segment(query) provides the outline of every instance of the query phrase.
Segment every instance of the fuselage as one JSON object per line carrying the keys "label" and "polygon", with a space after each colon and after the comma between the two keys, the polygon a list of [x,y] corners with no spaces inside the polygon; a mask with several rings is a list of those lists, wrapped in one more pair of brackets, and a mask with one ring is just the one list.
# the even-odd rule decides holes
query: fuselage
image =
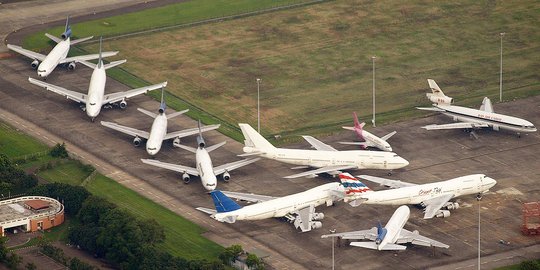
{"label": "fuselage", "polygon": [[196,151],[196,168],[199,173],[200,181],[206,190],[211,191],[215,189],[217,185],[217,179],[214,173],[212,161],[207,151],[204,147],[198,147]]}
{"label": "fuselage", "polygon": [[442,114],[449,116],[455,121],[472,122],[482,123],[491,127],[495,130],[502,129],[509,130],[515,132],[536,132],[537,128],[529,121],[519,118],[475,109],[458,106],[442,104],[439,104],[434,106],[445,111]]}
{"label": "fuselage", "polygon": [[395,211],[385,226],[387,232],[385,236],[377,247],[378,250],[382,250],[385,245],[389,243],[392,244],[396,243],[402,229],[406,223],[410,215],[410,210],[408,206],[402,205]]}
{"label": "fuselage", "polygon": [[290,164],[315,167],[337,166],[344,165],[352,165],[359,169],[398,169],[406,166],[410,163],[403,158],[392,152],[370,151],[360,150],[338,151],[331,151],[309,150],[276,148],[272,149],[258,150],[248,147],[244,147],[244,152],[261,152],[260,156]]}
{"label": "fuselage", "polygon": [[62,60],[66,58],[70,48],[70,39],[69,37],[65,40],[63,40],[58,43],[45,58],[39,65],[37,69],[37,73],[38,77],[46,78],[56,67],[60,62]]}
{"label": "fuselage", "polygon": [[356,133],[359,138],[364,140],[367,142],[369,142],[374,145],[378,148],[384,151],[391,152],[392,152],[392,149],[389,143],[382,139],[374,135],[367,131],[363,130],[364,129],[355,128]]}
{"label": "fuselage", "polygon": [[415,204],[419,204],[427,200],[447,194],[451,194],[455,197],[471,194],[482,193],[488,190],[496,184],[495,180],[482,174],[474,174],[460,177],[444,181],[405,187],[401,188],[378,191],[367,192],[359,196],[364,204],[377,204],[392,205]]}
{"label": "fuselage", "polygon": [[157,115],[152,124],[150,132],[149,137],[146,143],[146,150],[148,154],[153,156],[158,153],[162,145],[164,138],[167,133],[167,118],[164,112]]}
{"label": "fuselage", "polygon": [[104,95],[106,80],[106,74],[105,69],[102,64],[100,67],[96,67],[93,72],[91,77],[89,86],[88,91],[86,107],[86,111],[87,115],[93,119],[99,114],[102,107]]}
{"label": "fuselage", "polygon": [[333,197],[332,195],[333,191],[344,192],[343,186],[339,183],[333,182],[335,183],[329,183],[298,193],[255,204],[249,205],[234,211],[223,213],[219,213],[215,214],[214,218],[219,221],[225,221],[227,216],[236,216],[236,220],[258,220],[276,217],[282,217],[297,210],[302,209],[311,205],[315,206],[315,207],[326,203],[330,205]]}

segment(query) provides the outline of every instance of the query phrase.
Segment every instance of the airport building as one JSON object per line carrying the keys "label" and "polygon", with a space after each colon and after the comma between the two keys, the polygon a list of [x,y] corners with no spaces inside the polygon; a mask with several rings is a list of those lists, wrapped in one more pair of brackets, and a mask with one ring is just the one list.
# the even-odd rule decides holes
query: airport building
{"label": "airport building", "polygon": [[0,201],[0,226],[1,236],[5,236],[5,231],[10,230],[15,233],[20,231],[27,232],[34,232],[40,230],[45,230],[61,224],[64,222],[64,206],[58,201],[49,197],[37,196],[24,196]]}

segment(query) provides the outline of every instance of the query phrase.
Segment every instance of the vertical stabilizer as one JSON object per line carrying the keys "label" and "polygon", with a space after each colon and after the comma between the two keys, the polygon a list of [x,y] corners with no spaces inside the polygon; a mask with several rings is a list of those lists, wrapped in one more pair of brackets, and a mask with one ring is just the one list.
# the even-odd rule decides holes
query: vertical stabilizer
{"label": "vertical stabilizer", "polygon": [[203,136],[202,137],[201,122],[199,118],[198,124],[199,136],[198,134],[197,139],[198,147],[200,148],[204,148],[205,146],[205,142]]}
{"label": "vertical stabilizer", "polygon": [[71,36],[71,28],[69,22],[69,16],[67,16],[65,28],[65,31],[62,33],[61,38],[65,40]]}
{"label": "vertical stabilizer", "polygon": [[356,128],[360,130],[362,130],[365,124],[365,122],[360,123],[358,119],[358,117],[356,113],[357,112],[353,112],[353,119],[355,127]]}
{"label": "vertical stabilizer", "polygon": [[480,110],[483,111],[492,113],[494,112],[491,100],[487,97],[484,97],[483,101],[482,102],[482,106],[481,104]]}
{"label": "vertical stabilizer", "polygon": [[241,206],[225,195],[219,190],[215,190],[209,193],[211,194],[217,213],[221,213],[234,211],[239,209],[242,208]]}
{"label": "vertical stabilizer", "polygon": [[371,192],[372,190],[363,183],[350,174],[348,173],[340,173],[339,176],[340,180],[342,184],[345,189],[345,194],[349,196],[352,195],[358,195],[362,193]]}
{"label": "vertical stabilizer", "polygon": [[165,90],[163,86],[162,88],[161,95],[161,99],[160,106],[159,110],[158,110],[160,114],[163,114],[165,112],[166,108],[166,104],[164,98],[164,92]]}
{"label": "vertical stabilizer", "polygon": [[453,103],[453,99],[450,97],[446,96],[434,80],[430,79],[428,79],[428,83],[432,93],[427,93],[426,95],[430,101],[431,101],[437,104],[444,104],[448,105]]}
{"label": "vertical stabilizer", "polygon": [[270,143],[256,131],[248,124],[246,124],[240,123],[239,125],[245,139],[244,143],[246,147],[248,147],[255,148],[259,150],[266,149],[274,149],[275,147]]}
{"label": "vertical stabilizer", "polygon": [[98,59],[97,68],[101,68],[103,66],[102,55],[102,37],[100,37],[99,48],[99,55]]}

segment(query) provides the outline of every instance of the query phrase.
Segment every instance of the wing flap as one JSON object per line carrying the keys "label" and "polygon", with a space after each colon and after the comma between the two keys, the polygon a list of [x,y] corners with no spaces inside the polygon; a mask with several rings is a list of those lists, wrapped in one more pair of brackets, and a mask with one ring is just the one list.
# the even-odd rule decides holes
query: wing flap
{"label": "wing flap", "polygon": [[277,198],[279,197],[274,197],[270,196],[253,194],[248,193],[232,192],[226,191],[222,191],[222,193],[226,195],[228,197],[239,200],[257,203],[272,200]]}
{"label": "wing flap", "polygon": [[146,164],[166,169],[182,173],[187,173],[191,175],[198,176],[199,176],[199,172],[194,168],[177,164],[168,163],[155,160],[151,159],[141,159],[142,162]]}
{"label": "wing flap", "polygon": [[[84,55],[69,57],[64,59],[60,61],[61,64],[73,62],[79,62],[82,60],[86,61],[98,59],[99,58],[99,54],[91,54],[89,55]],[[104,52],[102,53],[102,57],[109,57],[118,54],[118,51],[111,51],[109,52]]]}
{"label": "wing flap", "polygon": [[374,227],[372,229],[366,230],[354,231],[350,232],[338,233],[323,235],[322,234],[321,238],[338,237],[343,238],[341,239],[356,240],[363,240],[365,239],[373,241],[377,238],[377,229],[378,228]]}
{"label": "wing flap", "polygon": [[425,207],[425,212],[424,219],[429,219],[434,217],[437,213],[449,200],[453,198],[454,194],[448,194],[426,200],[421,203],[426,206]]}
{"label": "wing flap", "polygon": [[8,49],[12,50],[29,58],[34,59],[41,61],[43,61],[44,60],[46,56],[42,54],[28,50],[16,45],[7,44]]}
{"label": "wing flap", "polygon": [[86,103],[86,94],[81,93],[65,89],[65,88],[54,85],[38,80],[32,78],[28,78],[29,82],[33,84],[44,88],[49,91],[59,94],[66,97],[66,98],[79,102]]}
{"label": "wing flap", "polygon": [[115,103],[127,98],[129,98],[151,91],[165,87],[166,87],[167,83],[168,82],[165,82],[161,83],[134,89],[126,91],[105,95],[103,102],[103,104],[111,103]]}
{"label": "wing flap", "polygon": [[441,124],[440,125],[434,124],[421,127],[427,130],[435,130],[456,129],[470,129],[477,128],[490,127],[486,124],[481,123],[463,122],[457,122],[459,123]]}
{"label": "wing flap", "polygon": [[405,182],[398,180],[394,180],[378,177],[366,175],[358,175],[357,177],[386,186],[392,188],[400,188],[412,186],[414,186],[417,184]]}

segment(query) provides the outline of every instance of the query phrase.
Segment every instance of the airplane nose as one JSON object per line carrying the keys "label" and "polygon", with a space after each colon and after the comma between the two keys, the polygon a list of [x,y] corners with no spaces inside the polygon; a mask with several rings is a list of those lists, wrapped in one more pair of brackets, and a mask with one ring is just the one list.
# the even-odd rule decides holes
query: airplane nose
{"label": "airplane nose", "polygon": [[409,163],[406,159],[402,158],[401,157],[402,161],[402,164],[403,162],[404,166],[408,166],[409,164]]}

